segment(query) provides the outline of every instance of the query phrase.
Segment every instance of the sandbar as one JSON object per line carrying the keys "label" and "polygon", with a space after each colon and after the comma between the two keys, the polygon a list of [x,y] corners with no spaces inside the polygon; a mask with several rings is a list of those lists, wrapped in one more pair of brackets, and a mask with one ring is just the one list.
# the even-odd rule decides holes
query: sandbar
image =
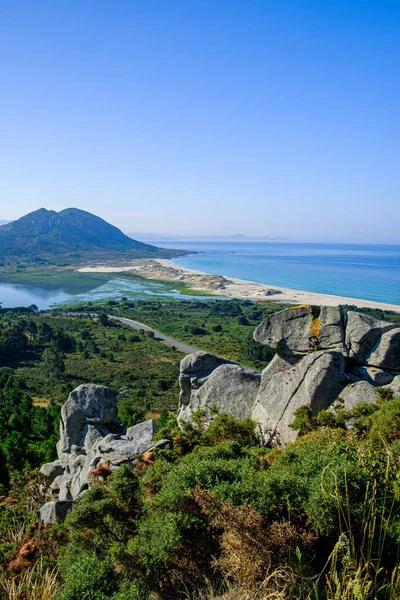
{"label": "sandbar", "polygon": [[183,283],[189,288],[195,290],[233,298],[242,298],[254,300],[265,300],[286,303],[336,306],[346,304],[355,306],[359,308],[375,308],[400,312],[400,306],[388,303],[307,291],[258,283],[241,279],[210,274],[180,266],[167,259],[137,259],[122,265],[115,265],[97,264],[78,268],[80,272],[91,273],[95,272],[110,273],[131,273],[145,278],[171,282],[172,281]]}

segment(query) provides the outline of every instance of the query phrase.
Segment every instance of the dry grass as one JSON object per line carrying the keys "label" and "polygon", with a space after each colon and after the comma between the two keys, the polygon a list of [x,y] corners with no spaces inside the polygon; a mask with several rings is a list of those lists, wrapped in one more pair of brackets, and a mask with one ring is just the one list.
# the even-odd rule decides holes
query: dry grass
{"label": "dry grass", "polygon": [[58,577],[57,570],[44,569],[40,560],[33,568],[26,571],[22,574],[17,576],[11,577],[4,573],[0,573],[0,596],[1,600],[52,600],[58,588]]}
{"label": "dry grass", "polygon": [[12,526],[7,529],[7,530],[0,539],[0,543],[12,543],[17,544],[21,546],[27,538],[28,534],[28,528],[24,523],[20,523],[14,518]]}
{"label": "dry grass", "polygon": [[145,420],[155,419],[155,420],[160,418],[160,411],[150,411],[146,413],[144,417]]}
{"label": "dry grass", "polygon": [[50,399],[43,397],[33,396],[35,397],[32,397],[33,406],[43,408],[48,408],[50,403]]}

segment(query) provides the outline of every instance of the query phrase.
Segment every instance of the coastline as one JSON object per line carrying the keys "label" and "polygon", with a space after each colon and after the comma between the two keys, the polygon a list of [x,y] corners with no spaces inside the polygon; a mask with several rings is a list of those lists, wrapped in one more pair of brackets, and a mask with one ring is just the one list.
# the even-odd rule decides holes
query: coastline
{"label": "coastline", "polygon": [[145,278],[171,282],[183,283],[188,287],[197,291],[211,292],[215,295],[220,295],[226,297],[279,302],[285,303],[336,306],[343,304],[353,305],[359,308],[372,308],[400,312],[400,306],[392,304],[355,298],[312,292],[283,287],[271,286],[236,278],[214,275],[177,265],[168,259],[139,259],[132,261],[131,265],[119,266],[96,265],[78,268],[78,271],[84,273],[129,273]]}

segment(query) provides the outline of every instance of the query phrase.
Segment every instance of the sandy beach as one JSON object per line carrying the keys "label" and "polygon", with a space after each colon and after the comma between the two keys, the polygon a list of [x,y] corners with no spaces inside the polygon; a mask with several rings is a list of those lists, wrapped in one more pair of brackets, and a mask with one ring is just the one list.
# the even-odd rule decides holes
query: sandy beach
{"label": "sandy beach", "polygon": [[80,272],[91,273],[95,272],[110,273],[129,273],[149,279],[179,282],[194,290],[235,298],[247,298],[255,300],[266,300],[287,303],[335,306],[342,304],[348,304],[363,308],[376,308],[400,312],[400,306],[392,304],[341,296],[325,294],[268,285],[230,277],[210,274],[179,266],[167,259],[141,259],[131,261],[123,266],[95,265],[79,268]]}

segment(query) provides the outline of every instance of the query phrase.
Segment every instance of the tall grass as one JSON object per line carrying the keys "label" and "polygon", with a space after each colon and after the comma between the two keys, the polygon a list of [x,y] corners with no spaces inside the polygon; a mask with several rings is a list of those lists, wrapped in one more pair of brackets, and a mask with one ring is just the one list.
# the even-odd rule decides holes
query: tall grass
{"label": "tall grass", "polygon": [[[349,490],[346,481],[344,498],[340,492],[336,481],[335,492],[340,528],[339,537],[327,562],[328,569],[325,576],[325,568],[318,578],[314,590],[315,599],[338,600],[400,600],[400,574],[399,565],[395,566],[390,573],[384,566],[384,548],[387,536],[390,520],[393,514],[394,500],[389,497],[386,490],[382,498],[377,499],[377,486],[376,481],[366,489],[361,524],[357,527],[354,523],[350,508]],[[355,530],[361,535],[361,541],[356,534]],[[390,459],[388,455],[388,469]]]}
{"label": "tall grass", "polygon": [[58,588],[58,574],[57,569],[44,569],[41,560],[34,567],[17,576],[9,577],[4,573],[0,573],[0,596],[1,600],[52,600]]}

